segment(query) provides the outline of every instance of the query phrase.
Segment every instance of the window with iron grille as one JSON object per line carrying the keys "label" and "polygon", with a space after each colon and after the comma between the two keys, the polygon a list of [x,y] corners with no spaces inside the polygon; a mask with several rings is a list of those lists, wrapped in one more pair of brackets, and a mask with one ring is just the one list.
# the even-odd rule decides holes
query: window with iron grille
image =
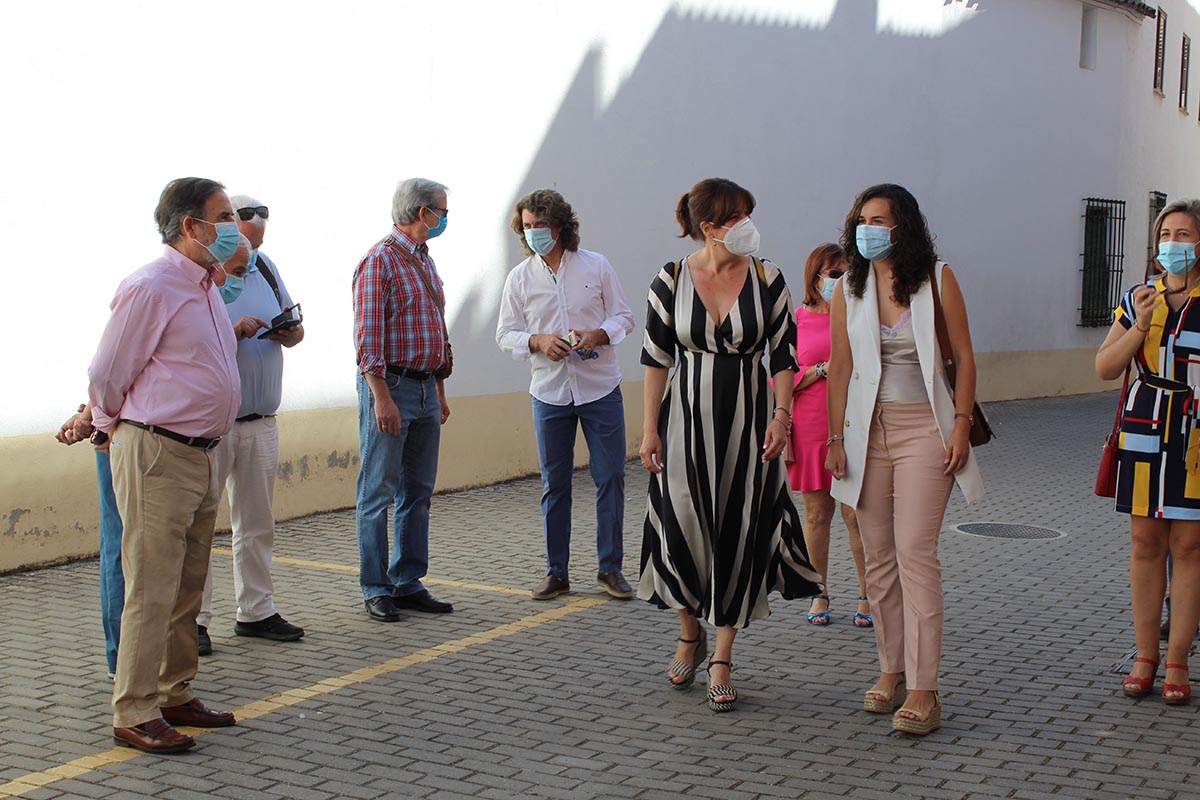
{"label": "window with iron grille", "polygon": [[1160,6],[1157,10],[1157,29],[1154,74],[1154,90],[1160,93],[1164,93],[1164,83],[1167,15]]}
{"label": "window with iron grille", "polygon": [[1085,327],[1099,327],[1111,324],[1113,310],[1121,297],[1123,268],[1125,208],[1124,201],[1096,198],[1084,198],[1082,263],[1082,292],[1079,325]]}
{"label": "window with iron grille", "polygon": [[1188,82],[1190,59],[1190,38],[1185,34],[1182,39],[1180,84],[1179,105],[1180,110],[1187,111]]}
{"label": "window with iron grille", "polygon": [[1156,264],[1157,246],[1154,235],[1154,226],[1158,216],[1167,205],[1167,194],[1153,190],[1149,195],[1149,206],[1147,238],[1147,260],[1144,278],[1148,280],[1152,273],[1158,271]]}

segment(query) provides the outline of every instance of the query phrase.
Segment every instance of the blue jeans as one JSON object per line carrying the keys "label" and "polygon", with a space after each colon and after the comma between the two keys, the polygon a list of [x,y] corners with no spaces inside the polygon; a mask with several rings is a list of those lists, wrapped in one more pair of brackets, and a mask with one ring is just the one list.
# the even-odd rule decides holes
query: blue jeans
{"label": "blue jeans", "polygon": [[622,396],[619,387],[608,395],[588,404],[556,406],[531,398],[543,486],[541,505],[547,553],[547,573],[567,580],[570,555],[572,484],[577,421],[582,428],[590,455],[590,472],[596,487],[597,545],[599,569],[605,572],[621,572],[623,557],[624,478],[626,455],[625,429]]}
{"label": "blue jeans", "polygon": [[109,456],[107,452],[95,451],[99,494],[100,532],[100,594],[102,625],[104,634],[108,673],[115,673],[121,618],[124,605],[124,580],[121,562],[121,549],[123,526],[116,504]]}
{"label": "blue jeans", "polygon": [[[386,382],[403,421],[398,434],[380,433],[376,419],[373,395],[365,378],[360,373],[357,382],[361,464],[357,484],[356,523],[360,557],[360,583],[364,599],[386,595],[403,596],[421,591],[428,564],[429,509],[437,472],[441,407],[434,378],[423,381],[387,375]],[[388,509],[394,507],[394,538],[390,563],[388,556]]]}

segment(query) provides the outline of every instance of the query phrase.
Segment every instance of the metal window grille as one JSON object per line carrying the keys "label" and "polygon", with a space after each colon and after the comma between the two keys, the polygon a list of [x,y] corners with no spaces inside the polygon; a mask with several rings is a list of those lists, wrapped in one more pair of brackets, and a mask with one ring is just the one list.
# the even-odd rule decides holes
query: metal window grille
{"label": "metal window grille", "polygon": [[1185,34],[1182,38],[1179,109],[1187,111],[1188,82],[1190,59],[1190,38]]}
{"label": "metal window grille", "polygon": [[1147,258],[1144,278],[1148,280],[1152,273],[1158,271],[1156,266],[1157,246],[1154,235],[1154,226],[1158,216],[1167,205],[1167,196],[1164,192],[1152,191],[1149,195],[1149,207],[1147,237]]}
{"label": "metal window grille", "polygon": [[1085,198],[1082,264],[1082,292],[1079,325],[1085,327],[1101,327],[1111,323],[1113,310],[1121,297],[1124,250],[1125,202],[1116,200],[1095,198]]}
{"label": "metal window grille", "polygon": [[1157,10],[1157,30],[1154,69],[1154,89],[1160,93],[1164,92],[1164,83],[1167,15],[1160,6]]}

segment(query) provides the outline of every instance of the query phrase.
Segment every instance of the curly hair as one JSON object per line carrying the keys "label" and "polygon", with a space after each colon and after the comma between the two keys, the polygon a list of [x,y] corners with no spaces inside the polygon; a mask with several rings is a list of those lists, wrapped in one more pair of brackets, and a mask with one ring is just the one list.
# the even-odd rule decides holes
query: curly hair
{"label": "curly hair", "polygon": [[539,221],[559,230],[558,241],[566,251],[577,251],[580,243],[578,219],[571,206],[560,193],[552,189],[538,189],[523,197],[517,202],[510,226],[520,240],[525,251],[529,256],[534,254],[526,242],[522,217],[522,211],[529,211]]}
{"label": "curly hair", "polygon": [[883,198],[889,201],[891,212],[896,224],[894,248],[890,257],[894,271],[893,298],[899,305],[908,306],[912,297],[928,279],[938,258],[927,223],[914,196],[904,188],[895,184],[880,184],[868,188],[859,194],[846,218],[840,242],[848,268],[845,278],[853,295],[860,299],[864,293],[870,262],[857,250],[856,233],[863,206],[872,199]]}
{"label": "curly hair", "polygon": [[701,222],[709,222],[718,226],[737,214],[751,214],[755,207],[755,199],[752,193],[731,180],[720,178],[709,178],[696,183],[689,192],[681,196],[676,209],[676,219],[682,231],[678,238],[689,238],[703,242],[705,238],[699,227]]}
{"label": "curly hair", "polygon": [[844,259],[841,246],[831,243],[825,243],[816,247],[807,258],[804,271],[805,281],[805,290],[803,302],[804,306],[818,306],[824,301],[817,284],[822,271],[832,268],[844,268]]}

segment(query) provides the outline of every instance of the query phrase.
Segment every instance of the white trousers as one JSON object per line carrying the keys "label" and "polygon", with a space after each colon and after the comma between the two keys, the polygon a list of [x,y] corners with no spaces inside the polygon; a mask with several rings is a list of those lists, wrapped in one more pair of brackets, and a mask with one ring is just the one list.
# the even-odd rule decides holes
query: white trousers
{"label": "white trousers", "polygon": [[[237,604],[236,620],[242,622],[258,622],[275,614],[271,568],[274,538],[273,491],[280,457],[276,420],[274,416],[245,422],[235,422],[232,430],[214,450],[213,464],[219,486],[223,484],[229,496],[231,511],[234,587]],[[196,624],[208,627],[212,617],[213,571],[211,563]]]}

